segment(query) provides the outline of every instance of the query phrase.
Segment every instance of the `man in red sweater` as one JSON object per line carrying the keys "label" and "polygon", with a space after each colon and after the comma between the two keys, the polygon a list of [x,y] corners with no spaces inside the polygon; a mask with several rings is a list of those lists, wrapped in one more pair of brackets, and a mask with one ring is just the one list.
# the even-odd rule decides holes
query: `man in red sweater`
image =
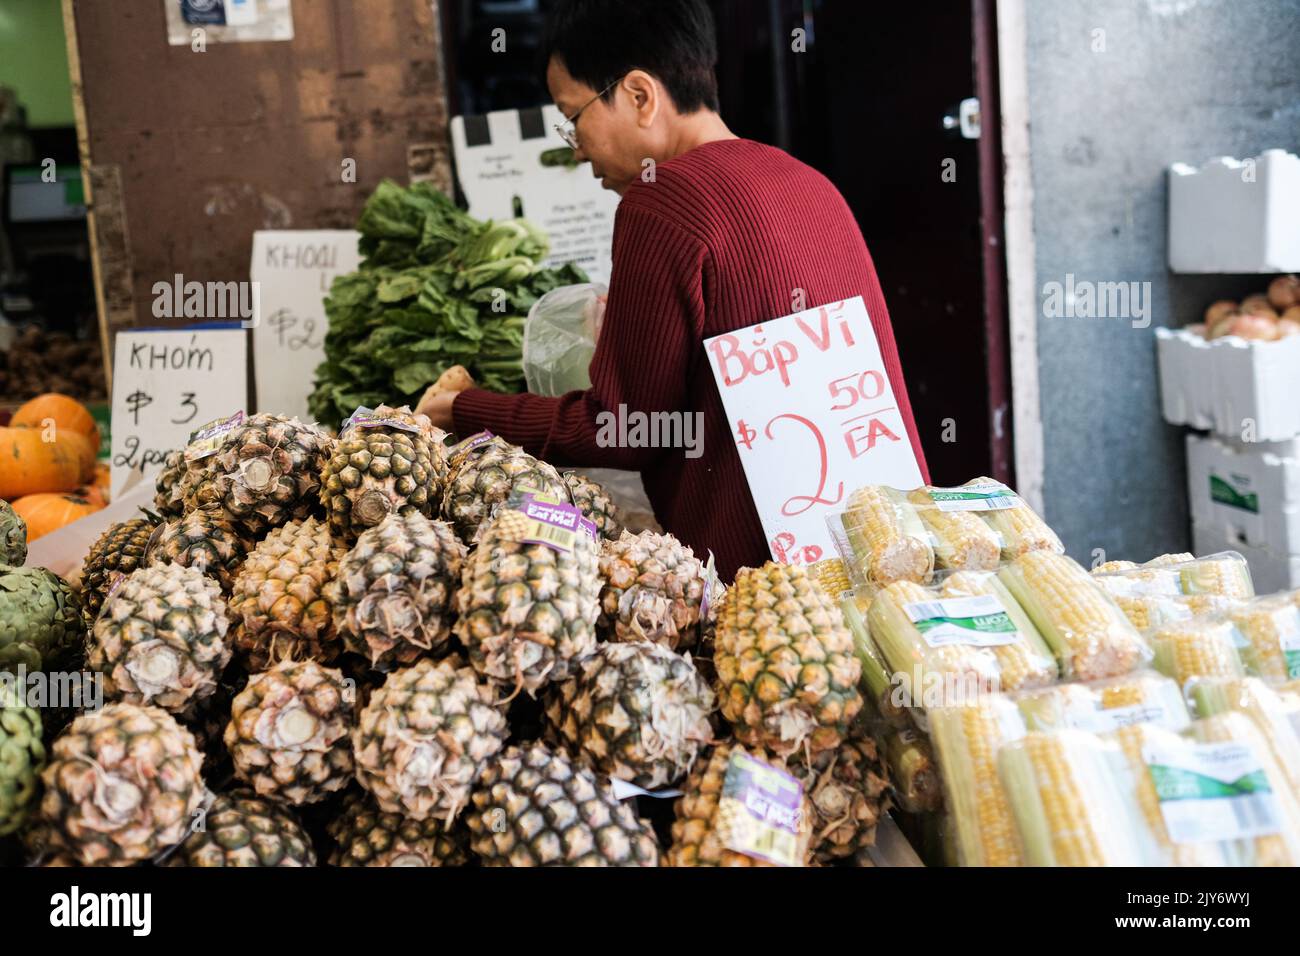
{"label": "man in red sweater", "polygon": [[[640,471],[659,523],[701,555],[713,550],[719,575],[729,581],[740,566],[758,566],[771,556],[702,343],[706,338],[856,295],[863,296],[921,472],[929,481],[886,308],[874,266],[849,207],[827,178],[778,149],[734,136],[720,117],[714,68],[717,56],[713,18],[702,0],[560,0],[547,22],[548,89],[568,122],[562,133],[604,186],[621,194],[613,238],[613,266],[603,326],[590,368],[592,388],[554,398],[470,390],[425,398],[419,408],[438,425],[464,436],[487,429],[556,465],[599,466]],[[702,450],[685,448],[609,447],[602,425],[623,406],[627,412],[674,412],[703,422]]]}

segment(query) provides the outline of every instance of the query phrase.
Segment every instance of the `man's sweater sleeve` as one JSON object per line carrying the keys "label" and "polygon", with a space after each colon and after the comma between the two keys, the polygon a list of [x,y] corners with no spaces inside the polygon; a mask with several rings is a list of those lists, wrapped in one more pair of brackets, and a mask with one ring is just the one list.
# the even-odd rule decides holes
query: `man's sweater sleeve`
{"label": "man's sweater sleeve", "polygon": [[598,466],[642,470],[666,448],[621,448],[598,442],[602,424],[618,417],[622,405],[628,412],[686,411],[687,377],[701,345],[704,316],[703,281],[706,256],[704,244],[674,224],[624,199],[616,215],[612,278],[602,330],[590,367],[592,388],[552,398],[528,394],[503,395],[479,389],[463,391],[452,404],[456,432],[463,436],[487,429],[555,465]]}

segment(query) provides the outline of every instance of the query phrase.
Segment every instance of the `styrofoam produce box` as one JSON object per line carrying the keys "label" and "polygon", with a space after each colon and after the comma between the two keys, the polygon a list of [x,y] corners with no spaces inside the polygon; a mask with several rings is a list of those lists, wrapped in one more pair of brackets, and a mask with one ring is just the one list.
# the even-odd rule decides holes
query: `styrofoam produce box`
{"label": "styrofoam produce box", "polygon": [[1252,161],[1218,156],[1198,167],[1178,162],[1171,166],[1169,184],[1169,261],[1172,271],[1187,273],[1270,273],[1300,270],[1300,157],[1281,149],[1268,149]]}
{"label": "styrofoam produce box", "polygon": [[1273,341],[1248,341],[1232,335],[1210,341],[1188,330],[1160,328],[1156,333],[1162,407],[1167,422],[1213,431],[1239,441],[1248,428],[1255,441],[1286,441],[1300,434],[1300,335]]}
{"label": "styrofoam produce box", "polygon": [[1234,541],[1263,548],[1275,554],[1300,554],[1300,461],[1293,457],[1281,457],[1271,452],[1237,449],[1217,439],[1191,434],[1186,438],[1189,497],[1192,519],[1198,525],[1217,528]]}
{"label": "styrofoam produce box", "polygon": [[1256,594],[1263,595],[1300,587],[1300,555],[1277,555],[1267,549],[1250,545],[1232,539],[1229,532],[1220,528],[1203,526],[1193,522],[1192,528],[1194,552],[1198,555],[1205,555],[1228,551],[1236,551],[1247,559]]}

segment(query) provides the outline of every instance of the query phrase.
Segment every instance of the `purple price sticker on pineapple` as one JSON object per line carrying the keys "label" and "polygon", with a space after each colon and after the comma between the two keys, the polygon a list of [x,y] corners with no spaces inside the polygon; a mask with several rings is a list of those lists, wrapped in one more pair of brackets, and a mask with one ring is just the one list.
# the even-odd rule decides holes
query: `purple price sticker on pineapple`
{"label": "purple price sticker on pineapple", "polygon": [[535,543],[551,547],[557,550],[570,551],[575,533],[580,531],[594,541],[598,533],[594,523],[585,518],[577,507],[524,493],[519,509],[526,517],[535,521],[534,534],[524,539],[525,543]]}
{"label": "purple price sticker on pineapple", "polygon": [[725,846],[737,852],[781,866],[803,865],[802,812],[803,787],[797,779],[777,768],[738,752],[732,752],[728,765],[719,806],[720,835]]}
{"label": "purple price sticker on pineapple", "polygon": [[244,423],[246,413],[242,410],[227,418],[217,419],[201,427],[192,433],[183,455],[185,460],[194,461],[214,454],[220,447],[226,435]]}
{"label": "purple price sticker on pineapple", "polygon": [[388,427],[417,434],[421,431],[418,425],[390,416],[378,415],[375,410],[364,406],[360,406],[342,424],[343,429],[352,426],[362,428]]}

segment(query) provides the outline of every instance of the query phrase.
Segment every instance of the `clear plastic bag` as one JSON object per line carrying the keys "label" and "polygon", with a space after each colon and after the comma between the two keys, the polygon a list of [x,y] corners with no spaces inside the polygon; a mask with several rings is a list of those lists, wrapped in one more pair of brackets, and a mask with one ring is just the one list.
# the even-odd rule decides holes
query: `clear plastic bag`
{"label": "clear plastic bag", "polygon": [[1236,644],[1241,638],[1231,621],[1221,618],[1208,618],[1175,623],[1152,629],[1147,635],[1154,651],[1156,669],[1172,678],[1183,688],[1194,678],[1220,677],[1240,678],[1246,676]]}
{"label": "clear plastic bag", "polygon": [[1165,555],[1137,567],[1093,573],[1094,580],[1114,597],[1202,595],[1214,595],[1237,600],[1247,600],[1256,596],[1246,560],[1237,552],[1221,552],[1208,556],[1183,560],[1187,555]]}
{"label": "clear plastic bag", "polygon": [[1181,688],[1173,679],[1150,670],[1142,670],[1124,676],[1085,683],[1070,683],[1013,695],[1029,730],[1078,729],[1100,734],[1109,733],[1137,724],[1154,724],[1175,732],[1183,731],[1191,724],[1191,718]]}
{"label": "clear plastic bag", "polygon": [[524,329],[523,366],[528,392],[544,396],[556,396],[590,387],[589,365],[597,342],[607,288],[602,284],[588,283],[557,288],[539,298],[530,310]]}
{"label": "clear plastic bag", "polygon": [[1300,677],[1300,610],[1291,594],[1278,594],[1253,600],[1231,610],[1227,615],[1241,636],[1240,655],[1249,674],[1275,681],[1287,681]]}

